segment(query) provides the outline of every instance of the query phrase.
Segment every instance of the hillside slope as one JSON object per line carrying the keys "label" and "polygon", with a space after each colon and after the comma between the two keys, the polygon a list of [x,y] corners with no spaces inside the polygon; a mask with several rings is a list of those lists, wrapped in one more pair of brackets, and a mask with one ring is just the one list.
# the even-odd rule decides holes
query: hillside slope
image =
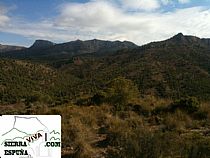
{"label": "hillside slope", "polygon": [[[22,89],[26,80],[29,88],[32,84],[32,90],[38,90],[42,91],[51,97],[56,102],[68,102],[85,96],[90,97],[96,94],[105,87],[109,81],[120,76],[130,79],[136,83],[142,95],[150,95],[165,98],[176,99],[185,96],[194,96],[204,100],[210,100],[210,48],[208,43],[209,39],[202,39],[191,36],[184,36],[183,34],[179,34],[167,40],[159,42],[153,42],[143,46],[126,49],[122,49],[106,53],[111,50],[115,49],[116,43],[113,47],[108,41],[107,45],[100,41],[99,44],[91,44],[99,41],[91,41],[85,42],[79,41],[75,41],[71,43],[52,46],[47,47],[46,52],[47,56],[44,57],[43,53],[39,52],[39,49],[34,51],[34,56],[29,53],[29,56],[23,59],[29,60],[26,65],[21,67],[18,65],[16,60],[9,60],[10,64],[8,63],[1,62],[1,80],[5,82],[8,86],[19,87]],[[44,68],[50,68],[56,75],[42,73],[46,72],[38,67],[40,67],[40,61],[45,64]],[[73,49],[69,53],[67,56],[62,56],[59,52],[67,50]],[[13,83],[14,80],[21,80],[16,76],[23,76],[20,83]],[[10,65],[11,72],[7,73],[6,65]],[[30,60],[34,61],[38,60],[38,64],[30,64]],[[90,50],[94,53],[88,53],[81,50]],[[99,49],[103,48],[105,53],[100,53]],[[24,89],[23,92],[28,94],[28,89]],[[35,78],[31,78],[30,70]],[[70,53],[71,52],[77,52],[76,55]],[[14,95],[8,94],[12,96],[18,95],[15,92]],[[18,92],[18,88],[12,88],[14,89]],[[47,51],[55,52],[51,54]],[[28,65],[32,65],[32,70]],[[16,56],[12,56],[12,58],[16,58]],[[50,62],[50,66],[46,66]],[[43,85],[39,84],[43,81]],[[20,61],[24,63],[26,61]],[[25,75],[22,71],[26,73]]]}
{"label": "hillside slope", "polygon": [[73,100],[78,92],[77,86],[84,82],[69,74],[64,74],[52,68],[39,64],[33,64],[25,61],[15,60],[1,59],[0,62],[0,104],[5,104],[23,102],[32,102],[39,101],[52,104],[61,104],[68,101]]}
{"label": "hillside slope", "polygon": [[185,95],[196,96],[203,99],[209,99],[210,97],[210,75],[210,50],[208,44],[201,42],[204,40],[190,36],[186,36],[179,34],[166,41],[152,43],[136,48],[128,50],[128,49],[123,50],[107,55],[102,56],[92,55],[82,55],[78,57],[80,63],[79,65],[74,62],[63,66],[60,70],[73,74],[78,77],[87,79],[95,85],[101,86],[108,81],[118,76],[122,76],[134,80],[143,94],[153,95],[163,97],[178,98]]}

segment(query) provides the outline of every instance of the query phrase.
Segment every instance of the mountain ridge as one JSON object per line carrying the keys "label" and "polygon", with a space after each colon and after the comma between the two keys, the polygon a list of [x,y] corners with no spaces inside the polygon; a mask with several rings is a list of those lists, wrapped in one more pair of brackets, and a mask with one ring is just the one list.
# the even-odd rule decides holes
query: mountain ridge
{"label": "mountain ridge", "polygon": [[40,40],[36,40],[33,44],[33,45],[28,48],[33,49],[39,49],[48,48],[55,45],[56,44],[52,42],[47,40],[43,40],[39,39]]}
{"label": "mountain ridge", "polygon": [[2,58],[3,57],[9,58],[26,59],[45,60],[56,60],[61,59],[70,58],[75,55],[77,55],[89,53],[96,53],[100,54],[105,53],[116,51],[122,49],[128,49],[137,47],[138,46],[133,43],[128,41],[122,41],[124,42],[118,41],[106,41],[94,39],[92,40],[82,41],[80,40],[72,41],[64,43],[56,44],[52,42],[43,40],[36,40],[32,46],[26,49],[22,50],[12,51],[5,53],[1,53]]}
{"label": "mountain ridge", "polygon": [[121,41],[117,40],[113,41],[105,40],[96,39],[84,40],[77,39],[77,40],[67,42],[59,43],[55,43],[51,41],[48,40],[40,39],[35,40],[33,44],[29,47],[18,46],[8,45],[4,45],[0,44],[0,46],[16,47],[23,48],[34,48],[41,49],[53,46],[58,46],[71,44],[76,43],[100,43],[98,42],[105,43],[121,43],[133,45],[141,47],[142,46],[149,45],[154,43],[167,42],[185,42],[183,43],[190,42],[197,42],[202,43],[208,45],[210,45],[210,38],[200,38],[196,36],[190,35],[185,35],[181,32],[173,36],[172,37],[165,40],[149,42],[149,43],[142,45],[137,45],[131,41]]}
{"label": "mountain ridge", "polygon": [[158,45],[163,47],[163,46],[180,45],[185,45],[192,46],[192,45],[204,47],[209,47],[210,49],[210,38],[200,38],[196,36],[190,35],[185,35],[181,33],[179,33],[175,35],[168,39],[161,41],[150,42],[150,43],[144,45],[142,46],[146,46],[149,47],[147,46],[153,47]]}
{"label": "mountain ridge", "polygon": [[26,47],[20,46],[6,45],[0,44],[0,53],[5,52],[13,51],[17,50],[21,50],[26,49]]}

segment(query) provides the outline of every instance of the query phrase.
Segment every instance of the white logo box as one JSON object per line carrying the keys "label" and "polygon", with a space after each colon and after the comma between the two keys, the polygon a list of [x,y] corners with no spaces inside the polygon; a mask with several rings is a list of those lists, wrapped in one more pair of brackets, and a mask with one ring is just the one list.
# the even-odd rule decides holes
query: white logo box
{"label": "white logo box", "polygon": [[61,158],[61,115],[2,115],[0,118],[0,157],[3,158]]}

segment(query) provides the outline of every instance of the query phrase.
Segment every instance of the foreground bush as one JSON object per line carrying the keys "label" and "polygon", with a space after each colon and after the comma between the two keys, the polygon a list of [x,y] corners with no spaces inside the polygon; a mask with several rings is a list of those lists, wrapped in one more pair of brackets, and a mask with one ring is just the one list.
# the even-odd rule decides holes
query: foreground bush
{"label": "foreground bush", "polygon": [[196,99],[198,98],[192,97],[186,97],[188,98],[183,98],[179,100],[174,102],[171,106],[171,110],[175,111],[177,109],[183,110],[189,113],[191,113],[195,112],[199,110],[200,104],[198,100]]}
{"label": "foreground bush", "polygon": [[123,110],[127,107],[124,107],[130,103],[135,102],[135,101],[139,96],[139,91],[136,85],[130,80],[126,79],[122,77],[118,77],[109,82],[107,86],[106,93],[106,101],[115,106],[116,108],[116,110]]}

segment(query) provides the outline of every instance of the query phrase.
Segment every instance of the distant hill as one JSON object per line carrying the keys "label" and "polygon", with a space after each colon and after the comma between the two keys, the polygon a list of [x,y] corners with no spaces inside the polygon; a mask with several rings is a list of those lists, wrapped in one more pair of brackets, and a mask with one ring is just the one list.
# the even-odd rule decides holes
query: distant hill
{"label": "distant hill", "polygon": [[0,53],[5,52],[13,51],[20,50],[26,49],[24,48],[26,47],[17,46],[5,45],[1,45],[0,43]]}
{"label": "distant hill", "polygon": [[209,47],[210,49],[210,38],[200,38],[195,36],[183,35],[182,33],[178,33],[178,34],[172,37],[171,38],[164,41],[156,42],[152,42],[146,45],[147,46],[161,46],[176,45],[176,46],[181,45],[196,46],[205,47]]}
{"label": "distant hill", "polygon": [[128,49],[137,47],[134,43],[126,41],[122,42],[118,41],[110,42],[112,41],[106,41],[94,39],[94,40],[83,41],[79,40],[69,42],[60,44],[55,44],[49,41],[41,40],[37,40],[30,48],[23,50],[16,51],[12,51],[7,53],[1,54],[2,57],[12,58],[19,59],[27,59],[39,61],[43,61],[52,62],[70,58],[75,55],[77,55],[89,53],[96,53],[98,54],[107,53],[123,49]]}

